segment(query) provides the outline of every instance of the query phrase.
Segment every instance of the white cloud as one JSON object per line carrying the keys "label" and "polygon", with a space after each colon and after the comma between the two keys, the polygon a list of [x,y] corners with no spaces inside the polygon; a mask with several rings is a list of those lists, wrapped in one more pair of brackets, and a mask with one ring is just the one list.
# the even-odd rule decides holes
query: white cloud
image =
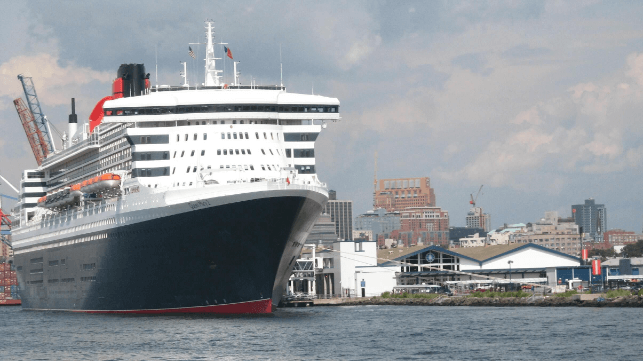
{"label": "white cloud", "polygon": [[[473,182],[484,182],[493,186],[510,186],[519,189],[549,185],[544,179],[557,175],[571,175],[576,172],[591,173],[610,173],[640,167],[643,159],[643,149],[626,140],[630,137],[638,138],[643,132],[639,130],[640,114],[643,101],[639,94],[643,88],[643,82],[638,82],[643,66],[643,57],[633,54],[627,57],[628,68],[606,79],[578,84],[569,88],[568,99],[554,97],[547,101],[541,102],[519,113],[510,123],[510,130],[489,143],[476,157],[458,170],[441,170],[440,177],[449,180],[463,179]],[[636,81],[628,84],[627,76]],[[565,118],[571,118],[571,123],[565,122]],[[526,176],[529,182],[524,182]]]}
{"label": "white cloud", "polygon": [[34,55],[23,55],[14,57],[0,65],[0,96],[7,96],[13,98],[24,96],[21,84],[17,78],[17,74],[24,74],[32,77],[40,102],[52,106],[69,103],[69,98],[82,94],[79,88],[93,82],[110,83],[114,75],[110,72],[101,72],[71,64],[60,66],[56,55],[42,53]]}

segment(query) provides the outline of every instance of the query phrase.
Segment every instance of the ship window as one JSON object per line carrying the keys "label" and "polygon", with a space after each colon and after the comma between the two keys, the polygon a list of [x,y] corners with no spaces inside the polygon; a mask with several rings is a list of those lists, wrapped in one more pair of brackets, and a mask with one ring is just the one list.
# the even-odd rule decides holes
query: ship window
{"label": "ship window", "polygon": [[175,173],[176,167],[174,167],[172,173],[173,175]]}
{"label": "ship window", "polygon": [[233,138],[236,139],[237,139],[237,134],[235,131],[233,134]]}
{"label": "ship window", "polygon": [[246,131],[245,135],[245,139],[249,139],[248,133]]}
{"label": "ship window", "polygon": [[203,140],[207,140],[207,133],[203,133]]}
{"label": "ship window", "polygon": [[182,151],[181,156],[182,158],[184,155],[185,151]]}
{"label": "ship window", "polygon": [[190,169],[190,165],[189,167],[188,165],[186,173],[189,173]]}
{"label": "ship window", "polygon": [[250,165],[250,169],[253,170],[254,170],[254,169],[253,165]]}
{"label": "ship window", "polygon": [[168,159],[169,155],[169,152],[164,152],[163,155],[163,159]]}
{"label": "ship window", "polygon": [[271,135],[271,140],[274,140],[274,137],[272,132],[270,133]]}
{"label": "ship window", "polygon": [[173,155],[173,158],[177,157],[176,156],[177,151],[175,151]]}
{"label": "ship window", "polygon": [[235,149],[235,154],[238,155],[239,155],[239,150],[237,149]]}
{"label": "ship window", "polygon": [[263,134],[264,135],[264,139],[267,139],[267,136],[265,131]]}
{"label": "ship window", "polygon": [[234,153],[233,149],[229,149],[229,151],[230,155],[234,155]]}
{"label": "ship window", "polygon": [[197,166],[194,166],[193,168],[193,172],[196,172],[197,168]]}
{"label": "ship window", "polygon": [[201,156],[204,156],[205,154],[205,150],[202,150],[201,152]]}
{"label": "ship window", "polygon": [[262,170],[266,171],[264,170],[266,170],[264,166],[265,165],[261,165]]}
{"label": "ship window", "polygon": [[271,165],[267,165],[268,170],[272,170],[270,166]]}
{"label": "ship window", "polygon": [[195,150],[192,150],[191,152],[191,156],[194,156],[195,152]]}
{"label": "ship window", "polygon": [[[188,139],[188,134],[185,134],[185,141],[189,140]],[[188,124],[189,124],[189,123],[188,122]]]}
{"label": "ship window", "polygon": [[197,140],[197,133],[194,133],[193,140]]}
{"label": "ship window", "polygon": [[251,153],[250,149],[247,149],[247,152],[250,156],[251,154]]}
{"label": "ship window", "polygon": [[[65,259],[61,259],[60,262],[61,265],[65,265],[66,260]],[[21,268],[20,266],[19,271]]]}
{"label": "ship window", "polygon": [[231,139],[231,133],[228,132],[227,135],[227,139]]}
{"label": "ship window", "polygon": [[291,149],[286,149],[286,156],[289,158],[291,158]]}
{"label": "ship window", "polygon": [[226,155],[227,155],[227,149],[223,149],[223,154]]}
{"label": "ship window", "polygon": [[255,134],[256,135],[256,139],[259,139],[259,135],[257,131]]}
{"label": "ship window", "polygon": [[177,133],[177,138],[176,136],[177,140],[175,141],[179,142],[180,141],[180,137]]}
{"label": "ship window", "polygon": [[219,148],[217,151],[217,155],[221,155],[221,151]]}
{"label": "ship window", "polygon": [[237,124],[237,120],[233,120],[233,124]]}
{"label": "ship window", "polygon": [[262,148],[261,150],[262,154],[265,155],[267,154],[265,152]]}
{"label": "ship window", "polygon": [[221,139],[225,139],[225,133],[222,132],[221,135]]}
{"label": "ship window", "polygon": [[242,156],[243,155],[245,155],[246,154],[244,149],[241,149]]}
{"label": "ship window", "polygon": [[271,154],[271,155],[275,155],[274,154],[270,148],[269,150]]}

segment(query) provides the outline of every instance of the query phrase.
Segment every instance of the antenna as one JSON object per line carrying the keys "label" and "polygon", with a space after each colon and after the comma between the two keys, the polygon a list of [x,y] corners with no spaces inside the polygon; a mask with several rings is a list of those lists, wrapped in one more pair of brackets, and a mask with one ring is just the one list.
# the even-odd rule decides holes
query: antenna
{"label": "antenna", "polygon": [[283,88],[283,70],[282,55],[281,42],[280,45],[280,75],[281,79],[280,84],[281,88]]}
{"label": "antenna", "polygon": [[237,86],[239,85],[239,74],[236,69],[237,69],[237,64],[241,63],[239,62],[241,61],[233,61],[234,65],[234,85]]}
{"label": "antenna", "polygon": [[183,87],[188,87],[189,90],[189,85],[187,79],[187,63],[182,61],[179,63],[183,64],[183,72],[180,73],[180,75],[184,78],[184,82]]}
{"label": "antenna", "polygon": [[374,190],[376,190],[377,186],[377,160],[378,154],[377,150],[375,150],[374,155]]}
{"label": "antenna", "polygon": [[158,54],[157,47],[158,49],[158,44],[156,44],[155,47],[155,63],[156,70],[155,74],[156,88],[158,91]]}

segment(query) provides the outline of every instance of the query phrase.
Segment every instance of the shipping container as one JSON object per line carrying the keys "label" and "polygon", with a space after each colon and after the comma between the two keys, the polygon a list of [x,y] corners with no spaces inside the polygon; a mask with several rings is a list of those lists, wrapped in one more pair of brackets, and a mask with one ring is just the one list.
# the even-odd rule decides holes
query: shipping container
{"label": "shipping container", "polygon": [[15,270],[14,270],[10,271],[11,278],[12,277],[16,277],[17,275]]}

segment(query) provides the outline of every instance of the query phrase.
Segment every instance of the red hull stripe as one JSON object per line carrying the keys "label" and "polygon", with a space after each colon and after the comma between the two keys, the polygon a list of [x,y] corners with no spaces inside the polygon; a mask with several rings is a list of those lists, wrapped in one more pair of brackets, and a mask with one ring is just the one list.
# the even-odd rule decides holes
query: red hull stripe
{"label": "red hull stripe", "polygon": [[263,314],[272,312],[272,303],[271,299],[264,299],[266,300],[253,301],[230,304],[205,306],[189,307],[181,308],[137,310],[69,310],[73,312],[93,313],[114,314],[169,314],[192,313],[227,314]]}

